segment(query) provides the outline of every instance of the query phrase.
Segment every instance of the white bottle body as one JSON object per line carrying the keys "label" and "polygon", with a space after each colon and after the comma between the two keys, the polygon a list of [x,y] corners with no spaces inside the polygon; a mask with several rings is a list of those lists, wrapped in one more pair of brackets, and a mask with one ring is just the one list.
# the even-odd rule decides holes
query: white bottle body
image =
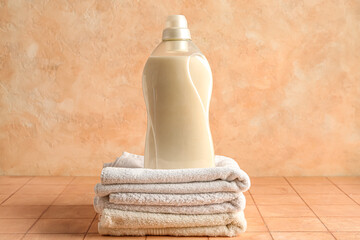
{"label": "white bottle body", "polygon": [[212,75],[210,67],[206,59],[191,41],[172,41],[161,43],[165,46],[159,46],[148,60],[145,66],[143,74],[143,90],[147,111],[147,130],[145,148],[145,168],[162,169],[197,168],[214,167],[214,152],[212,138],[209,125],[209,109],[212,87]]}

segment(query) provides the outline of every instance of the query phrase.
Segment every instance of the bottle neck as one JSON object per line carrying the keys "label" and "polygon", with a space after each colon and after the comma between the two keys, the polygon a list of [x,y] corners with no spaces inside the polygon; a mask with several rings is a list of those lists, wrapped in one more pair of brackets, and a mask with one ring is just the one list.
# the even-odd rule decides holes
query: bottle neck
{"label": "bottle neck", "polygon": [[166,28],[163,30],[162,39],[163,40],[191,40],[191,37],[190,32],[188,28]]}
{"label": "bottle neck", "polygon": [[166,47],[166,51],[171,52],[188,52],[189,50],[189,43],[192,41],[190,40],[163,40],[163,43],[164,41]]}
{"label": "bottle neck", "polygon": [[199,49],[196,46],[191,40],[165,40],[160,43],[154,50],[151,55],[152,56],[189,56],[195,53],[201,53]]}

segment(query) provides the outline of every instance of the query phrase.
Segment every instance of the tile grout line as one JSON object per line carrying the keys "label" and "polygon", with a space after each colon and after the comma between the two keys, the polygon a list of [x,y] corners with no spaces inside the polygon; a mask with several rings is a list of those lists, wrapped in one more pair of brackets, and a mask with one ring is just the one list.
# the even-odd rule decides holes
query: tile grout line
{"label": "tile grout line", "polygon": [[68,185],[72,184],[76,177],[77,176],[72,176],[73,178],[68,184]]}
{"label": "tile grout line", "polygon": [[[354,200],[351,196],[344,191],[336,184],[328,177],[326,177],[332,184],[333,185],[337,188],[348,197],[354,202],[356,203],[354,204],[360,205],[359,203]],[[332,231],[331,234],[333,234]]]}
{"label": "tile grout line", "polygon": [[0,205],[1,205],[7,201],[9,199],[16,193],[21,189],[29,182],[35,177],[33,176],[31,176],[22,186],[21,184],[21,188],[20,186],[16,191],[9,195],[9,197],[8,197],[1,202]]}
{"label": "tile grout line", "polygon": [[[88,234],[90,229],[96,218],[98,214],[99,213],[95,213],[95,215],[88,228],[84,235],[83,240],[85,239]],[[69,183],[71,183],[75,180],[75,176],[74,179]]]}
{"label": "tile grout line", "polygon": [[348,197],[352,200],[355,204],[360,205],[359,203],[354,200],[351,196],[344,191],[338,186],[336,186],[338,185],[334,183],[330,178],[326,177],[332,184],[333,185],[337,188]]}
{"label": "tile grout line", "polygon": [[[70,183],[74,180],[70,181],[58,195],[48,206],[41,214],[36,220],[29,228],[20,239],[21,240],[23,240],[31,229],[35,226],[35,225],[41,218],[45,213],[59,197],[65,190],[68,185],[69,187]],[[73,179],[75,178],[74,176]]]}
{"label": "tile grout line", "polygon": [[[257,205],[251,192],[250,190],[249,193],[249,194],[254,204],[254,205],[256,208],[265,226],[269,233],[272,240],[274,240],[274,238],[267,224],[264,219],[264,218],[261,213]],[[250,186],[250,188],[249,191],[251,188]]]}
{"label": "tile grout line", "polygon": [[298,192],[295,188],[285,176],[285,179],[291,187],[297,194],[302,200],[306,205],[313,213],[317,218],[323,225],[326,229],[328,233],[329,232],[332,235],[335,240],[337,239],[334,235],[328,228],[320,218],[313,210],[309,205]]}
{"label": "tile grout line", "polygon": [[83,237],[83,240],[85,239],[88,234],[89,231],[97,216],[97,213],[96,213],[88,228]]}

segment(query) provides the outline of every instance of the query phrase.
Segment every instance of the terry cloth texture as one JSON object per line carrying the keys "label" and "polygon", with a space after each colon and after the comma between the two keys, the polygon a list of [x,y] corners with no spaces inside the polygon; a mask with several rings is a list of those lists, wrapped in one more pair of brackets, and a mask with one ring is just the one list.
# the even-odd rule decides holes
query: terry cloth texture
{"label": "terry cloth texture", "polygon": [[243,211],[247,202],[242,192],[247,191],[250,187],[250,180],[248,176],[233,159],[222,156],[215,156],[215,168],[165,169],[144,169],[144,156],[132,154],[126,152],[112,163],[105,163],[101,175],[101,182],[95,186],[94,208],[100,215],[100,220],[98,224],[98,230],[101,235],[128,236],[162,235],[183,236],[224,236],[233,237],[246,230],[247,225]]}
{"label": "terry cloth texture", "polygon": [[106,196],[112,193],[126,192],[139,193],[166,193],[179,194],[200,193],[223,192],[239,192],[241,191],[236,183],[223,180],[216,180],[214,181],[201,182],[181,183],[167,183],[135,184],[115,184],[105,185],[98,183],[95,187],[95,192],[97,196]]}
{"label": "terry cloth texture", "polygon": [[105,208],[122,210],[143,212],[160,213],[183,214],[203,214],[226,213],[237,212],[245,209],[246,200],[243,194],[239,193],[237,197],[232,200],[227,202],[206,204],[207,205],[186,205],[182,206],[160,205],[137,205],[127,203],[123,204],[116,204],[109,202],[109,197],[98,197],[98,196],[94,198],[94,207],[97,213],[101,213]]}
{"label": "terry cloth texture", "polygon": [[245,231],[247,224],[243,212],[216,214],[197,215],[179,214],[172,214],[150,213],[126,211],[111,209],[104,209],[99,221],[99,233],[105,235],[136,235],[140,236],[147,235],[162,235],[166,232],[166,235],[187,236],[235,236],[239,233]]}
{"label": "terry cloth texture", "polygon": [[223,156],[215,156],[215,168],[201,168],[179,169],[145,169],[140,167],[136,168],[128,168],[129,165],[130,167],[137,166],[143,166],[143,156],[127,153],[125,153],[113,163],[105,164],[101,174],[101,184],[146,184],[157,183],[182,183],[205,182],[220,180],[222,180],[235,183],[239,189],[239,191],[247,191],[250,186],[250,180],[248,176],[238,165],[233,159]]}
{"label": "terry cloth texture", "polygon": [[117,204],[124,204],[147,205],[154,205],[177,206],[198,206],[200,205],[211,204],[229,202],[233,201],[239,197],[239,193],[224,193],[220,192],[218,193],[210,193],[188,194],[169,194],[135,193],[122,193],[110,194],[109,202]]}

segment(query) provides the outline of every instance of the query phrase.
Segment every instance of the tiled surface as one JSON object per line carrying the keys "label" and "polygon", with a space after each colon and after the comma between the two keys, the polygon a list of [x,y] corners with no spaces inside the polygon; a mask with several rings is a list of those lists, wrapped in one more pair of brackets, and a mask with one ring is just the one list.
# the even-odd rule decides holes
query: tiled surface
{"label": "tiled surface", "polygon": [[[247,206],[245,212],[248,223],[248,231],[235,238],[211,238],[203,237],[181,238],[194,240],[223,240],[227,239],[248,240],[360,240],[360,177],[275,177],[251,178],[252,186],[249,192],[245,193],[247,200]],[[51,239],[66,240],[101,240],[123,239],[144,240],[171,240],[180,238],[152,236],[144,237],[102,237],[97,234],[97,218],[92,206],[94,185],[100,180],[96,177],[12,177],[0,176],[0,239],[39,240]]]}

